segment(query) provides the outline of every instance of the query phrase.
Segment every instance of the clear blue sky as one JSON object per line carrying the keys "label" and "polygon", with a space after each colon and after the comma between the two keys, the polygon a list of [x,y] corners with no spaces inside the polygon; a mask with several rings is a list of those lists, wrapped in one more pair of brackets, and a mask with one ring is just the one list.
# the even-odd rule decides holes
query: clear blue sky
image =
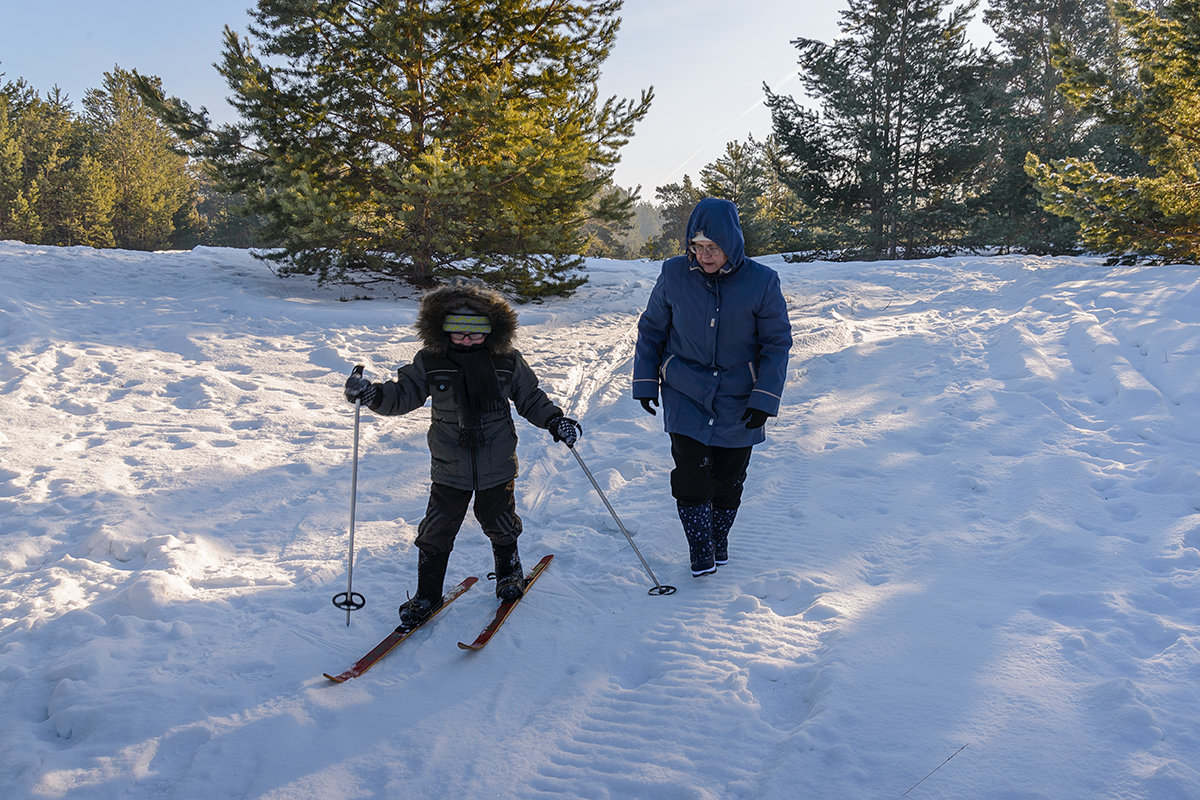
{"label": "clear blue sky", "polygon": [[[770,133],[770,117],[763,104],[763,82],[787,94],[800,95],[793,38],[804,36],[829,41],[837,32],[838,13],[846,3],[832,0],[625,0],[618,42],[603,70],[601,96],[637,97],[641,89],[653,85],[657,99],[623,153],[615,178],[620,186],[642,185],[642,198],[653,199],[655,186],[678,181],[720,156],[727,142]],[[251,0],[47,0],[0,0],[0,70],[8,81],[22,77],[43,94],[57,84],[78,108],[86,90],[100,86],[103,74],[117,65],[162,78],[166,93],[183,98],[194,107],[205,106],[217,121],[230,121],[233,112],[225,101],[230,91],[212,65],[220,56],[223,26],[245,32]]]}

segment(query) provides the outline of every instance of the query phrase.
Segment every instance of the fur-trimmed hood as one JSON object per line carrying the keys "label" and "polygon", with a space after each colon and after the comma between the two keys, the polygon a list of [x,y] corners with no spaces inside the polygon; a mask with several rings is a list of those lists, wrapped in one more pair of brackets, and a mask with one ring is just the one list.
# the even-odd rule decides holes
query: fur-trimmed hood
{"label": "fur-trimmed hood", "polygon": [[517,315],[507,301],[498,293],[482,286],[462,283],[445,286],[432,290],[423,296],[420,303],[415,327],[423,345],[437,353],[445,353],[450,347],[449,335],[441,329],[446,315],[467,307],[477,314],[487,316],[490,321],[492,329],[485,341],[486,347],[494,354],[505,354],[514,351],[517,326]]}

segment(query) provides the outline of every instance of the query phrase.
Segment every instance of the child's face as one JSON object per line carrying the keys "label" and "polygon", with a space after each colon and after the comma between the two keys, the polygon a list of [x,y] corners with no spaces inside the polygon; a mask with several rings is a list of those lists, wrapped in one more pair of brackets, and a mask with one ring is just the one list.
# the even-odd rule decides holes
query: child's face
{"label": "child's face", "polygon": [[458,345],[476,345],[481,343],[486,339],[487,333],[471,332],[467,333],[463,332],[452,332],[448,334],[452,343]]}

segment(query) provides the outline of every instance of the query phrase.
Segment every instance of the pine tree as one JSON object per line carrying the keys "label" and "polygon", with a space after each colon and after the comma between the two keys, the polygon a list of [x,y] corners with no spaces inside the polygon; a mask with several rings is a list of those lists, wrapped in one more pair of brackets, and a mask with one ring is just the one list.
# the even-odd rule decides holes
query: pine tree
{"label": "pine tree", "polygon": [[65,97],[56,88],[43,99],[23,79],[7,85],[0,96],[0,190],[0,234],[33,243],[67,246],[82,245],[101,247],[112,246],[111,221],[115,186],[111,176],[91,153],[89,133],[73,114]]}
{"label": "pine tree", "polygon": [[1031,151],[1025,168],[1039,187],[1046,210],[1078,221],[1084,242],[1097,251],[1118,255],[1156,256],[1186,262],[1200,261],[1200,104],[1200,0],[1169,0],[1159,13],[1138,7],[1125,0],[1114,2],[1113,14],[1125,33],[1121,65],[1093,64],[1064,45],[1055,49],[1055,64],[1064,74],[1063,94],[1077,107],[1124,131],[1124,139],[1145,160],[1146,170],[1127,162],[1110,171],[1093,159],[1073,157],[1044,161]]}
{"label": "pine tree", "polygon": [[17,122],[17,110],[13,100],[19,88],[9,82],[0,93],[0,239],[11,239],[37,243],[40,237],[41,225],[32,208],[29,195],[30,189],[25,173],[25,153]]}
{"label": "pine tree", "polygon": [[614,44],[622,0],[259,0],[247,37],[227,29],[220,71],[232,87],[241,122],[215,129],[206,116],[143,85],[144,94],[196,154],[213,162],[223,191],[245,196],[250,213],[261,215],[280,270],[351,282],[404,280],[423,287],[454,275],[470,274],[525,298],[570,291],[585,280],[573,274],[587,241],[581,230],[590,213],[627,218],[632,201],[615,193],[609,181],[620,150],[650,106],[650,90],[637,101],[597,98],[599,70]]}
{"label": "pine tree", "polygon": [[815,245],[807,225],[810,212],[780,179],[775,165],[779,164],[777,139],[772,136],[760,143],[752,136],[744,143],[735,141],[728,144],[724,154],[701,170],[701,186],[706,195],[731,200],[738,208],[748,254],[768,254],[800,249],[812,249]]}
{"label": "pine tree", "polygon": [[771,238],[771,232],[759,214],[759,205],[767,191],[772,176],[762,156],[760,145],[751,138],[745,143],[736,141],[727,143],[724,154],[702,169],[700,175],[702,189],[705,195],[729,200],[737,206],[745,240],[747,254],[761,254],[775,252]]}
{"label": "pine tree", "polygon": [[1072,106],[1057,89],[1063,77],[1054,65],[1051,49],[1055,40],[1066,43],[1089,63],[1113,65],[1117,62],[1116,30],[1108,10],[1107,0],[992,0],[984,16],[1005,54],[997,83],[1003,87],[1007,105],[992,132],[996,145],[991,158],[984,166],[987,187],[974,206],[979,210],[973,236],[977,244],[1042,253],[1073,252],[1078,245],[1079,229],[1073,220],[1047,213],[1040,207],[1040,194],[1024,170],[1026,152],[1033,152],[1042,158],[1076,156],[1103,151],[1106,158],[1123,159],[1113,126],[1098,123],[1088,114]]}
{"label": "pine tree", "polygon": [[615,186],[606,187],[605,192],[596,197],[589,216],[581,230],[587,244],[583,255],[599,258],[627,259],[632,257],[632,252],[628,245],[632,224],[631,217],[621,214],[613,214],[598,204],[613,202],[632,205],[636,202],[636,190],[625,190]]}
{"label": "pine tree", "polygon": [[187,243],[194,235],[198,197],[197,180],[190,172],[187,158],[174,151],[179,144],[172,133],[160,122],[134,89],[134,74],[118,67],[104,75],[102,88],[90,90],[84,100],[84,119],[91,133],[95,157],[111,175],[116,187],[112,215],[113,239],[116,247],[145,250],[160,249]]}
{"label": "pine tree", "polygon": [[756,223],[766,230],[769,243],[761,252],[784,253],[789,261],[826,259],[836,252],[848,237],[824,227],[824,222],[815,210],[801,199],[788,184],[787,178],[798,174],[789,156],[784,150],[777,136],[771,135],[761,145],[761,156],[770,174],[765,191],[759,199],[755,213]]}
{"label": "pine tree", "polygon": [[976,186],[975,174],[985,148],[982,131],[988,117],[990,59],[967,42],[965,32],[977,2],[951,9],[947,0],[851,0],[840,22],[843,35],[830,45],[809,38],[796,39],[803,85],[820,104],[819,111],[802,107],[793,99],[768,92],[775,133],[791,171],[783,177],[799,199],[816,211],[822,229],[843,231],[850,254],[887,258],[936,252],[953,247],[965,233],[966,204]]}
{"label": "pine tree", "polygon": [[687,224],[694,207],[705,195],[692,181],[690,176],[685,174],[682,183],[665,185],[656,188],[656,196],[658,200],[663,223],[658,235],[649,240],[642,248],[641,255],[646,258],[664,259],[684,253]]}
{"label": "pine tree", "polygon": [[113,247],[112,225],[116,186],[112,173],[92,154],[92,140],[87,128],[75,115],[65,97],[57,88],[48,93],[45,100],[35,100],[25,110],[26,156],[38,165],[32,179],[40,189],[36,210],[42,226],[41,243],[63,246]]}

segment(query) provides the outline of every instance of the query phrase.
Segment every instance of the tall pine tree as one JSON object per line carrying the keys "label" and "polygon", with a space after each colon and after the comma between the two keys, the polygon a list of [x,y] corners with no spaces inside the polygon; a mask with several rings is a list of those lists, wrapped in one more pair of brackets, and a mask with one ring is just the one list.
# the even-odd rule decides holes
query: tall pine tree
{"label": "tall pine tree", "polygon": [[92,138],[86,126],[74,116],[65,97],[56,89],[43,98],[21,79],[0,89],[0,237],[20,239],[32,243],[66,246],[83,245],[109,248],[114,244],[111,226],[116,185],[111,174],[92,151]]}
{"label": "tall pine tree", "polygon": [[587,241],[581,231],[590,214],[611,218],[627,217],[633,200],[618,193],[609,179],[634,125],[649,110],[650,90],[637,101],[597,98],[596,82],[618,32],[619,0],[259,0],[247,37],[227,29],[220,71],[229,83],[240,122],[214,129],[203,110],[198,113],[143,86],[144,92],[196,154],[214,163],[221,190],[246,197],[249,212],[263,216],[280,270],[351,282],[403,280],[423,287],[464,272],[526,298],[569,291],[585,280],[574,274]]}
{"label": "tall pine tree", "polygon": [[730,200],[738,207],[740,220],[745,238],[746,252],[751,255],[775,252],[769,230],[758,214],[759,205],[767,191],[772,176],[761,152],[761,148],[752,138],[747,142],[730,142],[721,156],[700,171],[701,187],[706,195]]}
{"label": "tall pine tree", "polygon": [[27,141],[27,153],[40,165],[35,179],[40,189],[37,208],[42,227],[41,242],[62,246],[83,245],[97,247],[114,247],[112,227],[117,186],[113,174],[94,152],[92,136],[86,125],[73,114],[65,97],[55,88],[45,99],[30,106],[26,129],[31,135]]}
{"label": "tall pine tree", "polygon": [[1125,141],[1145,160],[1146,170],[1130,162],[1110,170],[1094,159],[1071,157],[1045,161],[1030,152],[1025,167],[1040,189],[1046,209],[1077,221],[1086,244],[1097,251],[1116,255],[1153,256],[1188,262],[1200,261],[1200,53],[1200,0],[1168,0],[1157,13],[1124,0],[1116,0],[1112,11],[1125,33],[1121,64],[1096,64],[1064,45],[1056,49],[1056,65],[1066,77],[1062,89],[1073,104],[1124,133]]}
{"label": "tall pine tree", "polygon": [[[112,212],[112,232],[116,247],[142,250],[159,249],[189,243],[199,219],[195,209],[199,201],[197,181],[190,171],[187,158],[173,150],[178,144],[171,131],[164,127],[135,90],[133,73],[115,66],[112,72],[105,73],[102,88],[89,90],[84,101],[84,119],[90,130],[96,157],[112,175],[116,188]],[[158,86],[158,79],[150,79],[150,85]]]}
{"label": "tall pine tree", "polygon": [[706,195],[730,200],[738,207],[740,220],[745,236],[747,254],[776,253],[800,249],[810,250],[817,246],[808,224],[808,211],[789,188],[780,181],[776,167],[778,160],[776,152],[778,146],[774,136],[760,143],[752,135],[747,142],[732,142],[727,145],[724,154],[701,170],[701,186]]}
{"label": "tall pine tree", "polygon": [[990,59],[967,42],[965,31],[977,1],[952,9],[947,0],[851,0],[840,25],[843,35],[830,45],[808,38],[797,39],[801,82],[819,105],[819,111],[803,107],[792,98],[768,93],[774,128],[788,172],[782,177],[800,199],[817,210],[821,229],[840,229],[851,237],[843,244],[855,256],[892,258],[938,252],[956,245],[966,226],[966,207],[985,145],[982,140],[989,99]]}
{"label": "tall pine tree", "polygon": [[991,133],[997,146],[985,167],[986,189],[975,204],[979,212],[974,233],[975,243],[1038,253],[1068,253],[1078,247],[1079,229],[1075,221],[1048,213],[1040,207],[1040,194],[1023,168],[1027,151],[1045,159],[1101,153],[1107,163],[1128,158],[1111,125],[1100,124],[1089,114],[1071,105],[1057,89],[1063,76],[1054,65],[1051,49],[1055,41],[1066,43],[1088,63],[1114,65],[1118,60],[1116,29],[1108,10],[1108,0],[991,0],[984,16],[1005,54],[997,82],[1004,90],[1008,106]]}
{"label": "tall pine tree", "polygon": [[693,182],[690,176],[685,174],[681,183],[670,184],[656,188],[656,196],[663,222],[658,234],[644,244],[640,253],[644,258],[663,259],[682,254],[686,245],[685,240],[687,223],[695,206],[705,195]]}
{"label": "tall pine tree", "polygon": [[23,107],[27,107],[29,93],[23,84],[7,83],[0,92],[0,238],[20,240],[32,243],[40,242],[42,226],[34,207],[39,197],[40,188],[27,177],[34,165],[28,163],[26,143],[22,130]]}

